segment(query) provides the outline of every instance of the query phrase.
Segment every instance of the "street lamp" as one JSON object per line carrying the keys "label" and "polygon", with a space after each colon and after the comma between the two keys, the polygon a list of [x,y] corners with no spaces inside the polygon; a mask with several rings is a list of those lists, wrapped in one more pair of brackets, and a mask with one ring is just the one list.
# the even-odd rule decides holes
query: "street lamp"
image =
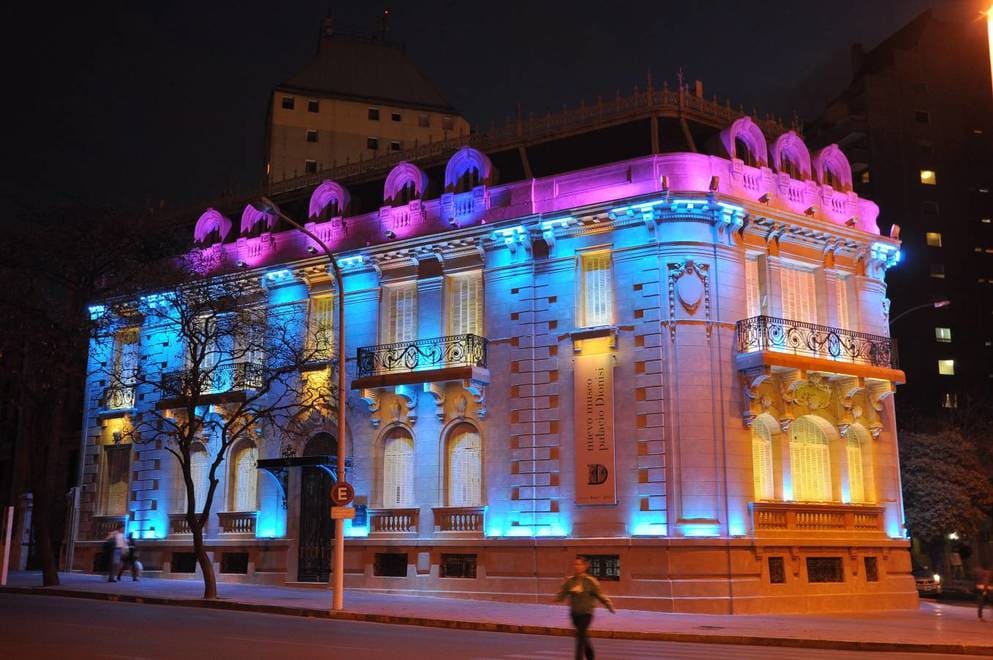
{"label": "street lamp", "polygon": [[937,300],[932,302],[924,303],[914,306],[900,313],[889,321],[889,325],[892,326],[896,321],[910,313],[923,308],[932,307],[935,309],[939,309],[950,305],[952,301],[945,299]]}
{"label": "street lamp", "polygon": [[[333,253],[330,249],[320,238],[284,213],[272,200],[263,196],[260,200],[264,210],[275,214],[314,241],[323,251],[329,260],[338,296],[336,356],[338,363],[338,378],[337,425],[338,431],[337,454],[337,477],[339,482],[344,481],[346,454],[345,427],[346,394],[345,371],[344,291],[341,272]],[[335,537],[333,576],[334,576],[332,610],[337,611],[344,610],[344,589],[343,585],[344,563],[344,519],[337,517],[334,521]],[[330,373],[332,365],[332,357],[328,355],[328,368]]]}

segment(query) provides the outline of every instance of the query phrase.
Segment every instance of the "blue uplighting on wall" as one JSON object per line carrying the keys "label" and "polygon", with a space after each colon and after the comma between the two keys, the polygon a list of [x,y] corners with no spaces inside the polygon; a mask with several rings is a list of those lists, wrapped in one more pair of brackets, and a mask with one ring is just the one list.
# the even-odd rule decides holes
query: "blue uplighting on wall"
{"label": "blue uplighting on wall", "polygon": [[870,249],[870,257],[883,263],[886,269],[899,263],[902,257],[901,251],[895,246],[887,243],[879,242],[874,242]]}
{"label": "blue uplighting on wall", "polygon": [[679,527],[685,537],[713,537],[720,536],[720,526],[716,523],[681,523]]}

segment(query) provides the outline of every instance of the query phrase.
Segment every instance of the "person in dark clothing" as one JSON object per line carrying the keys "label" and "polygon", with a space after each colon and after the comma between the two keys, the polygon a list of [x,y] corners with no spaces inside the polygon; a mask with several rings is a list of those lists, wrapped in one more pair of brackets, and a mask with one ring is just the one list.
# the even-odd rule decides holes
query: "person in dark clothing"
{"label": "person in dark clothing", "polygon": [[137,546],[136,546],[133,532],[127,536],[127,548],[123,555],[117,575],[117,579],[119,582],[126,568],[130,567],[133,581],[138,581],[140,574],[140,565]]}
{"label": "person in dark clothing", "polygon": [[984,619],[983,612],[985,605],[990,604],[990,599],[993,598],[993,570],[990,570],[990,566],[987,562],[982,567],[977,574],[977,582],[976,587],[977,591],[978,617],[981,621]]}
{"label": "person in dark clothing", "polygon": [[565,581],[556,597],[557,602],[569,598],[570,614],[576,633],[575,660],[583,660],[584,655],[587,660],[594,660],[594,652],[587,635],[587,631],[592,621],[594,608],[597,600],[614,614],[615,610],[610,600],[603,594],[598,581],[588,574],[589,565],[586,559],[582,557],[576,557],[573,563],[573,575]]}

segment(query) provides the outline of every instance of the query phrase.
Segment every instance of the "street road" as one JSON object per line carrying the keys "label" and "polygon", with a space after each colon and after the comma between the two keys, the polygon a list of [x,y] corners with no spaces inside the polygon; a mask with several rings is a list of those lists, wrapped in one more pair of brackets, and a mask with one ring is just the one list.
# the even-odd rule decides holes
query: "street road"
{"label": "street road", "polygon": [[[334,658],[338,660],[382,660],[392,654],[391,660],[464,659],[564,660],[572,657],[572,638],[470,631],[301,618],[297,617],[32,595],[0,594],[0,658],[19,659],[47,658],[72,659],[104,658],[108,659],[171,658],[220,660],[225,659]],[[598,639],[593,642],[599,660],[639,660],[651,658],[704,658],[708,660],[754,658],[836,658],[841,660],[869,657],[885,660],[909,656],[744,646],[693,644]],[[964,657],[911,654],[912,659]]]}

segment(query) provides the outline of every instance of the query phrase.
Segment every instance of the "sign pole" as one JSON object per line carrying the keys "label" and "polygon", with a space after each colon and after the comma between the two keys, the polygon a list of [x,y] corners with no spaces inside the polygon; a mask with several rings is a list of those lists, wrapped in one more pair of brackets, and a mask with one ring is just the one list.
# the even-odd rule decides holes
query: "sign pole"
{"label": "sign pole", "polygon": [[8,570],[11,547],[12,527],[14,510],[14,506],[7,506],[4,515],[3,557],[0,568],[0,586],[6,585],[8,576]]}

